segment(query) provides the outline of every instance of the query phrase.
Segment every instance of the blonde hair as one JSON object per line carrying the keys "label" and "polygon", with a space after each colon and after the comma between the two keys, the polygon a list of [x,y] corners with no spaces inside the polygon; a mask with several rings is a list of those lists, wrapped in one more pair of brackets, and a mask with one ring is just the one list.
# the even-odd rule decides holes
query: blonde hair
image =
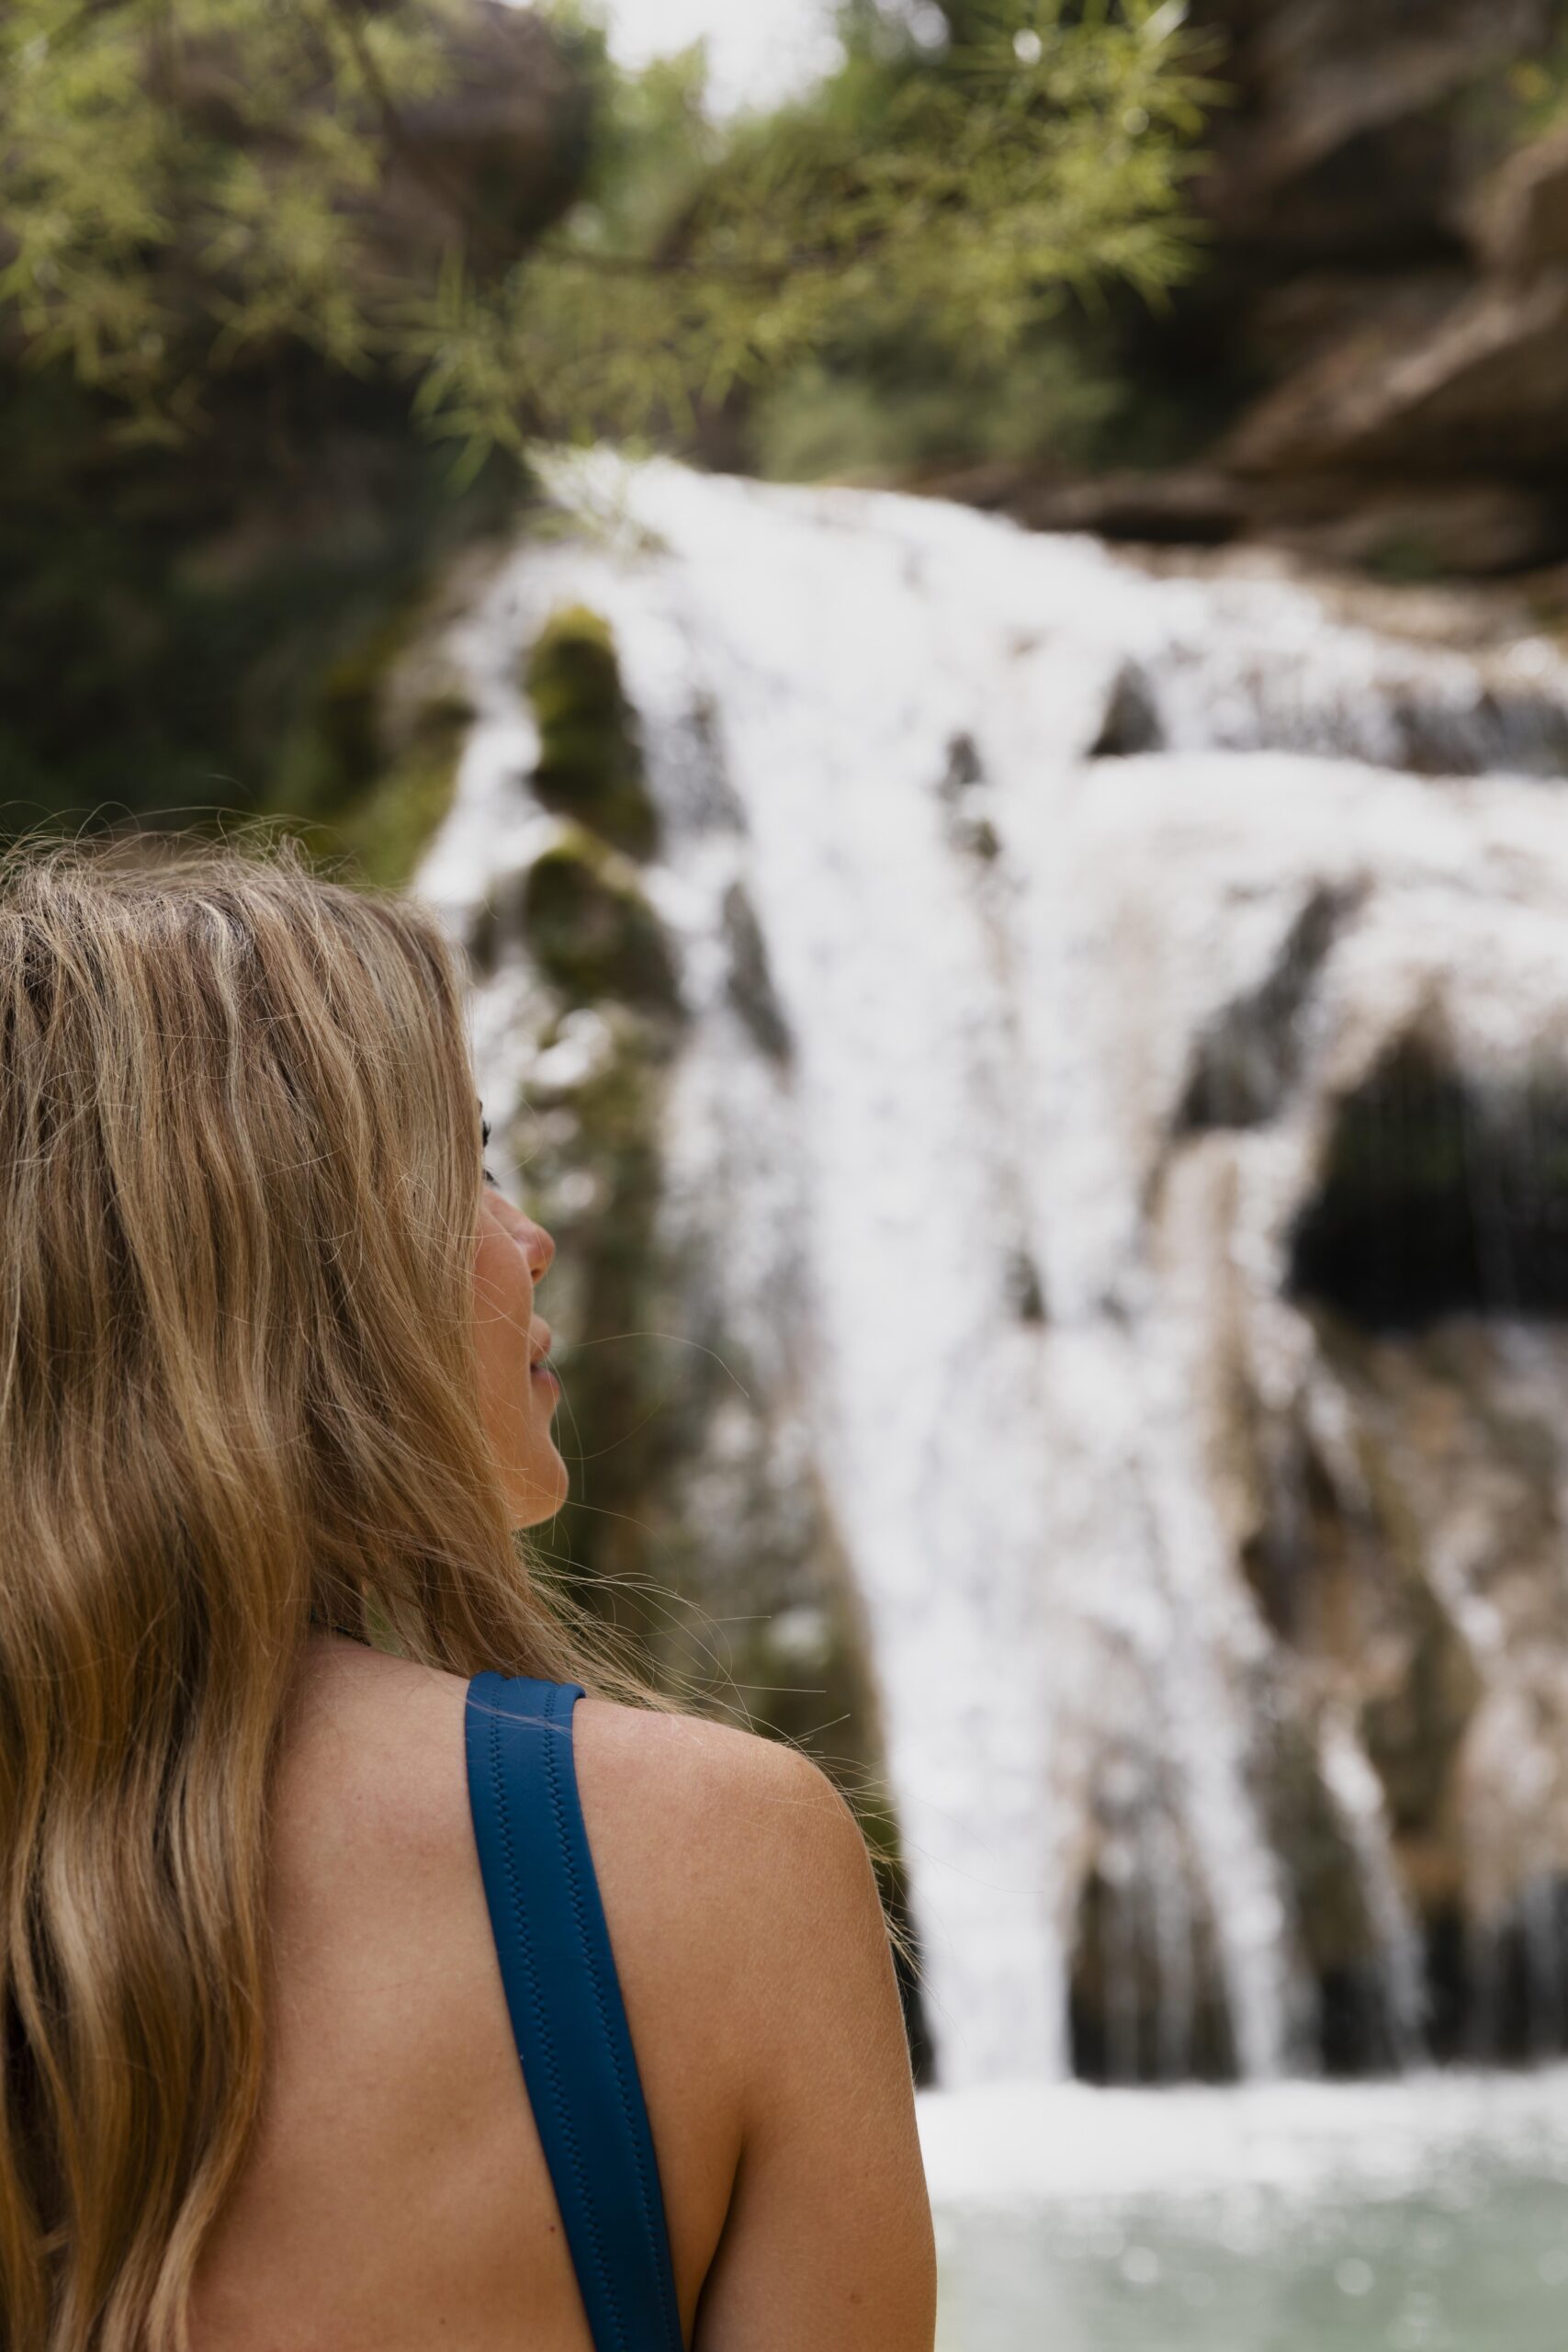
{"label": "blonde hair", "polygon": [[414,906],[316,878],[290,848],[26,845],[0,860],[0,2331],[8,2352],[159,2352],[183,2345],[194,2264],[248,2145],[262,2079],[267,1951],[264,1900],[269,1771],[294,1671],[312,1623],[364,1639],[380,1623],[408,1655],[445,1668],[583,1676],[576,1646],[529,1585],[479,1412],[470,1303],[481,1145],[457,979],[435,924]]}

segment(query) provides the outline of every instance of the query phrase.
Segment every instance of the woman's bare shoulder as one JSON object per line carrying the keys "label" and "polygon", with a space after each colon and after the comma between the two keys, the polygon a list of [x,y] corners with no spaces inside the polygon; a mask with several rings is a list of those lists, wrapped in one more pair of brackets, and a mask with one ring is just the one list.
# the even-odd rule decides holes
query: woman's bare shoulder
{"label": "woman's bare shoulder", "polygon": [[589,1698],[577,1708],[576,1752],[579,1781],[596,1853],[601,1838],[640,1857],[644,1871],[669,1894],[706,1905],[765,1882],[779,1899],[790,1892],[789,1874],[798,1868],[816,1883],[842,1870],[856,1884],[872,1877],[861,1835],[849,1807],[823,1771],[799,1751],[752,1733],[696,1716],[645,1710]]}
{"label": "woman's bare shoulder", "polygon": [[932,2341],[933,2260],[907,2048],[886,1927],[866,1849],[851,1811],[823,1774],[797,1751],[713,1724],[587,1703],[580,1708],[580,1778],[637,2046],[652,2083],[650,2104],[661,2149],[704,2140],[717,2224],[695,2341],[701,2346],[744,2342],[765,2352],[807,2343],[829,2352],[921,2352]]}
{"label": "woman's bare shoulder", "polygon": [[805,1983],[858,1959],[886,1966],[886,1937],[870,1860],[852,1813],[823,1772],[796,1749],[710,1721],[585,1701],[578,1708],[577,1758],[585,1817],[629,1999],[643,2005],[654,2027],[684,2038],[688,2020],[701,2016],[706,2065],[727,2049],[736,2093],[757,2087],[757,2069],[769,2065],[769,2025]]}
{"label": "woman's bare shoulder", "polygon": [[680,1808],[715,1825],[740,1816],[754,1828],[761,1818],[784,1830],[852,1819],[828,1776],[801,1751],[750,1731],[694,1714],[626,1705],[589,1697],[576,1709],[578,1751],[608,1794],[623,1804],[655,1804]]}
{"label": "woman's bare shoulder", "polygon": [[[646,1998],[682,1980],[776,1976],[800,1941],[825,1935],[881,1932],[872,1872],[853,1815],[825,1775],[797,1750],[718,1722],[588,1697],[575,1709],[573,1755],[591,1848],[619,1959]],[[280,1828],[284,1853],[302,1846],[328,1883],[341,1840],[382,1847],[404,1888],[412,1871],[437,1871],[471,1844],[461,1737],[467,1685],[462,1679],[341,1642],[314,1645],[301,1679],[289,1742]]]}
{"label": "woman's bare shoulder", "polygon": [[[573,1743],[577,1775],[596,1867],[626,1902],[634,1877],[643,1891],[647,1911],[705,1916],[764,1880],[782,1901],[794,1868],[819,1885],[840,1871],[856,1883],[871,1877],[854,1817],[824,1773],[798,1751],[745,1730],[700,1717],[588,1697],[575,1709]],[[467,1688],[464,1679],[340,1641],[313,1642],[301,1673],[287,1748],[292,1781],[308,1814],[312,1788],[337,1809],[350,1790],[359,1836],[380,1813],[403,1840],[442,1839],[466,1821],[460,1738]],[[464,1794],[460,1824],[453,1801]]]}

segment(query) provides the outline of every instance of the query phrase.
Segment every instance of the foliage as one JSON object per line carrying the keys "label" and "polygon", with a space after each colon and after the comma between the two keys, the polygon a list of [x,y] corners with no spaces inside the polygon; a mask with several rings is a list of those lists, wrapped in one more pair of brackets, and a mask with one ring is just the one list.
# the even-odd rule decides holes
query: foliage
{"label": "foliage", "polygon": [[533,217],[501,223],[452,189],[425,124],[464,92],[462,51],[475,0],[13,0],[0,19],[0,137],[9,230],[0,288],[37,357],[67,357],[82,379],[112,390],[141,433],[165,433],[197,419],[211,376],[283,336],[309,345],[337,369],[408,375],[424,424],[461,442],[471,466],[491,447],[685,419],[740,384],[772,381],[864,321],[916,311],[975,365],[998,365],[1066,294],[1117,279],[1155,296],[1190,266],[1181,196],[1209,88],[1181,0],[966,0],[952,40],[932,57],[863,7],[849,12],[845,67],[820,94],[720,134],[704,118],[695,63],[621,77],[581,9],[554,11],[556,55],[598,100],[585,185],[574,203],[559,173],[544,172]]}
{"label": "foliage", "polygon": [[0,436],[7,450],[6,495],[0,503],[0,828],[128,809],[185,822],[208,810],[281,808],[324,820],[365,799],[387,758],[401,751],[352,724],[356,666],[378,694],[389,672],[383,650],[403,643],[434,572],[478,537],[508,525],[515,498],[502,468],[454,496],[447,459],[412,436],[394,388],[328,375],[297,361],[226,385],[213,394],[214,425],[177,447],[126,444],[113,432],[114,405],[55,368],[0,374]]}
{"label": "foliage", "polygon": [[38,357],[69,356],[82,379],[118,392],[148,426],[189,413],[197,386],[186,368],[187,310],[200,314],[210,364],[279,332],[299,338],[350,372],[366,367],[378,337],[374,299],[357,275],[364,254],[367,206],[386,174],[389,107],[438,91],[446,78],[454,0],[406,0],[373,14],[352,0],[257,6],[255,0],[11,0],[0,22],[0,99],[9,252],[0,284]]}
{"label": "foliage", "polygon": [[[1179,199],[1204,97],[1204,55],[1167,0],[952,0],[953,40],[926,50],[868,1],[845,8],[845,64],[823,89],[771,118],[718,125],[705,111],[700,55],[625,75],[582,9],[536,16],[481,0],[8,0],[0,9],[0,423],[10,461],[0,533],[0,798],[7,825],[116,807],[190,816],[215,808],[287,809],[398,865],[384,775],[405,748],[344,726],[386,681],[380,653],[454,549],[509,523],[523,474],[485,453],[525,452],[531,437],[699,426],[705,448],[785,471],[865,469],[1049,446],[1075,454],[1131,429],[1114,350],[1085,351],[1086,312],[1066,296],[1130,280],[1151,293],[1189,265]],[[427,815],[450,782],[449,743],[412,747]]]}
{"label": "foliage", "polygon": [[[510,346],[525,352],[525,375],[556,432],[581,423],[633,428],[658,413],[686,418],[694,401],[717,402],[737,384],[769,384],[843,336],[917,314],[934,343],[964,352],[971,368],[997,368],[1065,297],[1117,278],[1153,297],[1185,273],[1192,255],[1179,201],[1207,96],[1181,6],[1138,0],[1074,11],[1062,0],[976,11],[972,33],[936,60],[859,44],[827,89],[784,112],[739,126],[683,198],[667,185],[665,217],[624,163],[619,202],[585,202],[522,269],[510,290]],[[626,218],[634,195],[644,224],[639,237]],[[670,141],[648,137],[657,157]]]}
{"label": "foliage", "polygon": [[1134,462],[1156,401],[1149,390],[1134,387],[1103,320],[1076,311],[1046,319],[998,364],[982,365],[972,352],[934,338],[919,314],[860,324],[761,390],[747,423],[746,455],[757,471],[778,480],[903,481],[933,469],[940,473],[972,463],[1094,465],[1111,452],[1118,463]]}

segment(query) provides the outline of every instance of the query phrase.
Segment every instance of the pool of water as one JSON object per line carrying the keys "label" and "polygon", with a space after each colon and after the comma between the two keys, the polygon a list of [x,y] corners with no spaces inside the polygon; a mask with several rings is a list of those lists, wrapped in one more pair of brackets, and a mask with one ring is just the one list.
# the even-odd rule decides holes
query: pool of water
{"label": "pool of water", "polygon": [[1526,2076],[1435,2076],[1388,2086],[1283,2085],[1239,2091],[1098,2092],[1080,2087],[928,2096],[921,2127],[938,2223],[943,2284],[938,2352],[1568,2352],[1568,2072]]}

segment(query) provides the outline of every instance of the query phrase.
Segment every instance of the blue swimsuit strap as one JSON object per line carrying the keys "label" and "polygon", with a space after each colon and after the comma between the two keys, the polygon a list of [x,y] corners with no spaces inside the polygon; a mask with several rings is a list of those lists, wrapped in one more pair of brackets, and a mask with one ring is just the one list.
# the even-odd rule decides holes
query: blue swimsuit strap
{"label": "blue swimsuit strap", "polygon": [[482,1875],[517,2050],[597,2352],[682,2352],[682,2336],[655,2151],[579,1797],[573,1756],[572,1718],[581,1688],[486,1674],[470,1682],[466,1713],[466,1749],[470,1805]]}

